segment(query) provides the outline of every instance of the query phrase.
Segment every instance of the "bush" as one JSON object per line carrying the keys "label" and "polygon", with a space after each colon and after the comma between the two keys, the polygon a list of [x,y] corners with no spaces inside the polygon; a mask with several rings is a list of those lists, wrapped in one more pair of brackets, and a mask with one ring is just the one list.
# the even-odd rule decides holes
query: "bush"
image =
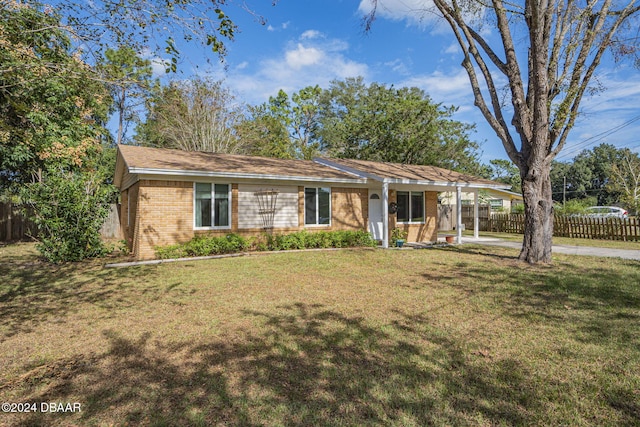
{"label": "bush", "polygon": [[188,256],[187,252],[184,245],[178,244],[168,246],[160,247],[156,247],[155,250],[156,257],[159,259],[168,259],[183,258]]}
{"label": "bush", "polygon": [[585,213],[586,208],[597,204],[597,200],[593,197],[589,198],[581,199],[574,199],[566,201],[565,205],[559,204],[554,206],[554,212],[561,215],[570,215],[581,214]]}
{"label": "bush", "polygon": [[221,237],[196,236],[187,243],[155,248],[157,258],[162,259],[204,256],[235,253],[251,249],[258,251],[279,251],[299,249],[358,247],[374,247],[376,243],[368,232],[362,231],[320,231],[311,233],[303,231],[282,235],[263,234],[259,237],[248,240],[236,234],[231,234]]}
{"label": "bush", "polygon": [[179,258],[186,257],[195,257],[217,255],[240,252],[249,248],[249,242],[241,236],[234,234],[230,234],[225,236],[212,237],[208,236],[196,236],[187,243],[155,248],[156,256],[161,259]]}
{"label": "bush", "polygon": [[291,234],[271,236],[267,242],[267,247],[271,250],[312,249],[317,248],[328,248],[332,247],[336,248],[353,247],[374,247],[376,243],[368,232],[359,230],[355,231],[339,230],[341,231],[319,231],[310,233],[305,230]]}
{"label": "bush", "polygon": [[109,249],[102,240],[100,230],[109,212],[109,205],[116,191],[114,187],[100,182],[98,177],[87,174],[66,172],[50,173],[46,174],[41,182],[26,185],[22,193],[22,198],[32,210],[31,215],[39,230],[39,242],[36,247],[47,260],[54,263],[69,261],[79,261],[86,258],[99,257],[107,254]]}

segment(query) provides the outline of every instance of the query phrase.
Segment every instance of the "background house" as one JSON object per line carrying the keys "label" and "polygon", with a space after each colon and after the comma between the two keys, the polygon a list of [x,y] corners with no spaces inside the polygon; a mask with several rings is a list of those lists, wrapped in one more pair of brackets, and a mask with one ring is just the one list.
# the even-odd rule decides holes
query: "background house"
{"label": "background house", "polygon": [[[479,199],[481,204],[488,204],[492,212],[504,212],[509,213],[519,204],[523,204],[523,198],[522,194],[513,192],[506,189],[488,188],[479,191]],[[439,200],[442,205],[456,205],[456,196],[454,192],[448,191],[439,194]],[[473,205],[473,193],[469,192],[462,192],[461,198],[463,205]]]}

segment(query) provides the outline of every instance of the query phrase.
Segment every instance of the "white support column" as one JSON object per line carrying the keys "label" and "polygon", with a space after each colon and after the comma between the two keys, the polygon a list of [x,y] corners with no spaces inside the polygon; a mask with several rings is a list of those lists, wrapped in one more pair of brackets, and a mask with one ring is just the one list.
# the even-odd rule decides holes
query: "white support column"
{"label": "white support column", "polygon": [[456,190],[456,211],[457,216],[456,225],[456,243],[461,244],[462,242],[462,204],[461,187],[457,185]]}
{"label": "white support column", "polygon": [[383,229],[382,248],[389,248],[389,204],[388,183],[383,181],[382,193],[383,197],[382,196],[383,219]]}
{"label": "white support column", "polygon": [[474,238],[477,239],[479,238],[479,203],[478,190],[477,188],[473,190],[474,198]]}

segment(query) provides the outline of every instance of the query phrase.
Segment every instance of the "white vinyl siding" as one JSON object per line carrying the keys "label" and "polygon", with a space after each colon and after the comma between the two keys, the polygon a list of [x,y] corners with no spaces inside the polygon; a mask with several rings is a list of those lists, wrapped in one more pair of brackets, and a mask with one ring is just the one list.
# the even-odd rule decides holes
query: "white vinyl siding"
{"label": "white vinyl siding", "polygon": [[238,187],[238,229],[254,229],[263,227],[263,220],[259,212],[259,205],[255,193],[260,190],[274,190],[278,191],[276,206],[276,211],[274,217],[274,228],[291,228],[298,227],[298,186],[273,186],[240,184]]}

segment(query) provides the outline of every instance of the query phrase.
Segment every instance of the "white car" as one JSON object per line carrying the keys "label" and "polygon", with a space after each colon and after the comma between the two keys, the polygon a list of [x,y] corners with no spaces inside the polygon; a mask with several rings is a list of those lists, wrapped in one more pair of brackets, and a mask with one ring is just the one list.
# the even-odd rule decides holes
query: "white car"
{"label": "white car", "polygon": [[587,217],[600,218],[619,218],[624,219],[628,217],[628,212],[622,208],[618,207],[610,206],[594,206],[586,209],[585,213]]}

